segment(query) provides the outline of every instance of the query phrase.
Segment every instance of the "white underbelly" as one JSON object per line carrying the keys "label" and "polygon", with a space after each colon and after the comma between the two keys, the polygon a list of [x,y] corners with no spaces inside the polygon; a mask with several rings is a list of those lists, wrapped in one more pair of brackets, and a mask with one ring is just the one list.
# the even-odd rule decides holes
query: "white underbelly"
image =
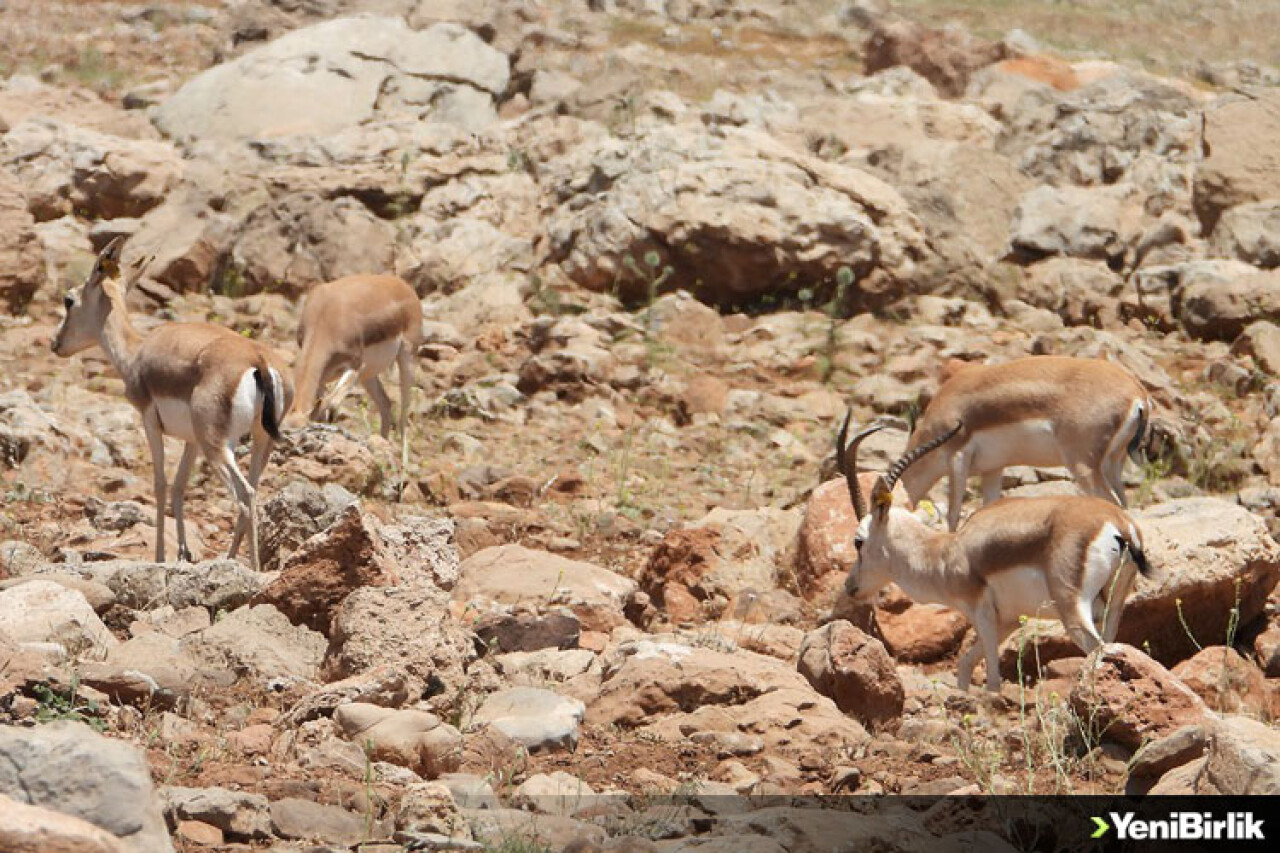
{"label": "white underbelly", "polygon": [[1008,425],[986,429],[974,433],[970,440],[972,459],[970,469],[975,475],[1017,465],[1052,467],[1065,464],[1052,422],[1044,419],[1024,421]]}
{"label": "white underbelly", "polygon": [[1044,571],[1036,567],[1019,567],[1002,571],[987,578],[988,586],[994,596],[997,610],[1005,624],[1016,624],[1020,616],[1047,618],[1057,618],[1057,611],[1051,600],[1045,577]]}
{"label": "white underbelly", "polygon": [[400,337],[397,335],[386,341],[365,348],[363,352],[363,359],[359,374],[361,379],[368,379],[379,375],[388,369],[395,360],[401,346]]}
{"label": "white underbelly", "polygon": [[190,401],[185,399],[158,397],[153,398],[153,403],[163,434],[188,442],[195,442],[196,438]]}

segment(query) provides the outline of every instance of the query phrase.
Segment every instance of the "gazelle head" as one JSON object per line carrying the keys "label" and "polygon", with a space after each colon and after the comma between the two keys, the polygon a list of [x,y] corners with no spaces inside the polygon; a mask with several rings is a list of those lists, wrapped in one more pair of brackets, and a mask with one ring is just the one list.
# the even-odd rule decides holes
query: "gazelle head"
{"label": "gazelle head", "polygon": [[[884,475],[877,478],[871,491],[869,508],[858,481],[856,456],[858,444],[868,436],[881,429],[883,425],[873,425],[862,430],[845,447],[851,411],[846,417],[838,436],[837,451],[837,464],[847,483],[858,524],[854,542],[858,556],[846,579],[845,592],[856,600],[869,600],[893,580],[895,567],[907,564],[910,550],[919,546],[923,534],[933,532],[909,510],[893,506],[893,489],[898,480],[916,463],[956,434],[963,426],[958,423],[952,430],[906,453],[895,462]],[[846,456],[851,450],[853,459],[852,466],[848,464]]]}
{"label": "gazelle head", "polygon": [[116,237],[99,254],[86,281],[81,287],[68,291],[64,298],[65,315],[53,340],[52,349],[57,356],[67,357],[83,351],[99,343],[102,330],[113,307],[113,296],[123,296],[120,281],[120,255],[124,238]]}

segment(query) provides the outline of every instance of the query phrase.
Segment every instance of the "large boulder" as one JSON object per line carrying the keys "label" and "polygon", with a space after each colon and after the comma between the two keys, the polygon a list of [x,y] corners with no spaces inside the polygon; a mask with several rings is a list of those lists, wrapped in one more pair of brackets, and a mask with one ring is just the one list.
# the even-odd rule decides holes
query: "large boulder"
{"label": "large boulder", "polygon": [[34,226],[34,220],[24,199],[24,187],[8,169],[0,168],[0,302],[8,311],[13,312],[25,305],[45,281],[47,276],[42,245]]}
{"label": "large boulder", "polygon": [[46,808],[78,818],[106,831],[119,840],[119,848],[127,853],[173,853],[144,755],[129,744],[107,738],[81,723],[57,722],[30,729],[0,726],[0,796],[10,797],[22,804]]}
{"label": "large boulder", "polygon": [[449,593],[459,581],[459,565],[452,521],[439,519],[405,518],[402,524],[380,526],[374,536],[386,566],[394,566],[397,583],[354,588],[335,609],[328,631],[329,643],[322,669],[326,682],[344,679],[387,665],[392,665],[418,696],[424,691],[439,692],[447,686],[459,688],[466,663],[477,654],[471,637],[450,610]]}
{"label": "large boulder", "polygon": [[1053,256],[1064,256],[1105,261],[1116,263],[1121,262],[1141,232],[1142,209],[1139,196],[1131,185],[1113,185],[1097,188],[1044,186],[1029,191],[1020,201],[1012,219],[1010,245],[1015,257],[1031,261]]}
{"label": "large boulder", "polygon": [[269,199],[248,213],[235,236],[222,289],[232,295],[270,291],[297,297],[315,284],[347,276],[395,269],[396,229],[353,197],[327,198],[315,192],[303,191]]}
{"label": "large boulder", "polygon": [[1280,201],[1270,200],[1261,202],[1241,204],[1226,211],[1215,226],[1210,241],[1210,247],[1216,255],[1238,259],[1257,267],[1272,269],[1280,265]]}
{"label": "large boulder", "polygon": [[270,496],[260,507],[259,539],[260,555],[264,571],[269,572],[279,569],[286,559],[312,536],[328,528],[346,507],[356,501],[355,496],[336,483],[328,483],[321,487],[307,480],[294,480]]}
{"label": "large boulder", "polygon": [[1205,234],[1213,233],[1222,214],[1229,209],[1244,203],[1280,198],[1280,166],[1271,143],[1280,133],[1280,94],[1266,92],[1255,95],[1223,98],[1204,111],[1202,149],[1205,155],[1196,170],[1194,186],[1195,209]]}
{"label": "large boulder", "polygon": [[310,538],[284,562],[281,574],[255,597],[254,602],[271,604],[296,624],[302,624],[327,635],[334,612],[351,592],[363,587],[396,585],[400,580],[396,565],[357,503],[350,503],[343,509],[331,526]]}
{"label": "large boulder", "polygon": [[145,270],[145,276],[178,292],[202,292],[214,285],[230,242],[233,225],[232,216],[214,209],[205,193],[190,186],[183,186],[169,193],[162,203],[148,211],[140,220],[124,251],[123,261],[127,265],[139,259],[152,257]]}
{"label": "large boulder", "polygon": [[960,27],[934,28],[912,21],[897,19],[876,26],[865,44],[864,71],[871,73],[897,66],[907,66],[936,86],[940,93],[952,97],[963,94],[973,72],[1008,57],[1008,49],[1002,42],[992,42],[973,36]]}
{"label": "large boulder", "polygon": [[855,279],[844,295],[850,304],[875,304],[921,282],[920,264],[929,256],[921,225],[901,196],[886,184],[864,172],[801,154],[758,131],[733,127],[713,134],[700,127],[653,125],[629,140],[607,137],[586,142],[542,166],[553,205],[546,226],[548,254],[574,282],[594,290],[618,289],[624,297],[646,298],[653,282],[670,266],[665,289],[684,287],[709,303],[729,306],[753,303],[763,297],[792,297],[808,287],[821,299],[834,294],[839,268],[848,266]]}
{"label": "large boulder", "polygon": [[1085,728],[1084,734],[1112,741],[1132,750],[1138,749],[1144,742],[1165,737],[1186,726],[1206,724],[1214,715],[1200,697],[1157,662],[1134,647],[1116,643],[1102,646],[1080,671],[1070,696],[1071,707]]}
{"label": "large boulder", "polygon": [[51,220],[71,213],[92,218],[136,217],[157,206],[182,175],[182,160],[170,144],[158,141],[122,139],[53,120],[30,118],[0,137],[0,165],[8,166],[22,180],[28,207],[38,221]]}
{"label": "large boulder", "polygon": [[1190,336],[1198,339],[1232,341],[1250,324],[1259,320],[1280,321],[1280,270],[1257,271],[1242,264],[1229,270],[1230,276],[1200,275],[1183,285],[1178,292],[1178,318]]}
{"label": "large boulder", "polygon": [[453,592],[453,599],[458,603],[479,602],[483,611],[495,604],[507,607],[538,602],[548,607],[568,607],[586,630],[609,631],[626,622],[622,609],[636,591],[635,581],[595,565],[515,545],[503,545],[483,549],[461,562],[459,582]]}
{"label": "large boulder", "polygon": [[324,135],[388,114],[405,113],[427,119],[452,122],[476,131],[495,119],[494,103],[507,89],[510,73],[507,57],[486,44],[471,31],[454,23],[441,23],[419,32],[411,29],[399,18],[361,17],[332,20],[293,31],[264,46],[194,77],[155,111],[156,125],[169,136],[190,139],[256,138],[299,134]]}
{"label": "large boulder", "polygon": [[19,642],[38,643],[55,643],[61,646],[68,656],[100,657],[118,643],[81,592],[52,581],[32,579],[21,584],[0,590],[0,623],[11,638]]}
{"label": "large boulder", "polygon": [[1248,717],[1230,716],[1209,727],[1209,743],[1204,769],[1198,780],[1197,793],[1242,796],[1280,794],[1280,733],[1274,727]]}
{"label": "large boulder", "polygon": [[640,586],[673,622],[715,620],[733,611],[746,616],[759,599],[779,587],[779,572],[793,564],[792,555],[800,520],[797,512],[769,508],[758,510],[729,510],[718,507],[693,525],[669,532],[652,554],[640,577]]}
{"label": "large boulder", "polygon": [[1232,648],[1224,646],[1210,646],[1175,666],[1171,671],[1205,701],[1210,708],[1223,713],[1247,714],[1262,717],[1266,716],[1270,707],[1270,697],[1267,683],[1263,671]]}
{"label": "large boulder", "polygon": [[1267,598],[1280,580],[1280,547],[1270,535],[1264,520],[1231,502],[1213,498],[1188,498],[1150,507],[1134,514],[1141,528],[1146,556],[1155,573],[1155,581],[1140,581],[1125,608],[1117,639],[1149,650],[1155,659],[1171,664],[1194,655],[1199,646],[1226,642],[1231,624],[1246,625],[1262,614]]}
{"label": "large boulder", "polygon": [[800,649],[798,670],[818,692],[833,699],[841,710],[855,717],[871,729],[895,726],[901,718],[905,699],[905,690],[888,653],[882,643],[845,621],[838,619],[807,635]]}

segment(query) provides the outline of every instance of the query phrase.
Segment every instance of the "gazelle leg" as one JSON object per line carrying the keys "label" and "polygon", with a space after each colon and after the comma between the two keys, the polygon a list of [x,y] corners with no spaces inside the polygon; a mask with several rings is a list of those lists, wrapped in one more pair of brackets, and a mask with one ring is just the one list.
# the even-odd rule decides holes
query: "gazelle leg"
{"label": "gazelle leg", "polygon": [[178,542],[178,561],[183,562],[192,562],[192,556],[189,550],[185,533],[184,512],[185,491],[188,484],[192,468],[198,451],[196,445],[189,442],[184,445],[183,453],[174,480],[172,496],[172,507],[175,523]]}
{"label": "gazelle leg", "polygon": [[1004,626],[1000,625],[1000,620],[989,594],[980,605],[976,614],[978,639],[981,644],[986,667],[986,686],[988,691],[996,692],[1000,690],[1001,678],[999,666],[999,646],[1005,635]]}
{"label": "gazelle leg", "polygon": [[[258,548],[255,491],[238,468],[232,447],[226,444],[221,450],[205,454],[219,470],[236,500],[240,505],[240,514],[236,524],[238,531],[242,523],[247,521],[247,530],[251,564],[255,571],[260,571]],[[233,536],[233,541],[228,553],[228,558],[235,558],[242,536]]]}
{"label": "gazelle leg", "polygon": [[982,642],[976,634],[974,640],[957,661],[957,686],[960,691],[965,692],[969,690],[972,680],[973,672],[979,656],[982,652]]}
{"label": "gazelle leg", "polygon": [[984,506],[993,502],[1001,497],[1002,489],[1003,469],[997,469],[996,471],[985,474],[982,478],[982,484],[983,502]]}
{"label": "gazelle leg", "polygon": [[155,532],[156,538],[155,561],[163,564],[165,557],[165,526],[166,480],[164,466],[165,455],[162,429],[157,412],[153,408],[144,413],[143,423],[153,466],[153,479],[156,507]]}
{"label": "gazelle leg", "polygon": [[1103,465],[1103,478],[1114,500],[1122,507],[1127,507],[1127,503],[1123,479],[1123,472],[1125,453],[1120,453],[1113,458],[1105,461]]}
{"label": "gazelle leg", "polygon": [[[270,456],[270,452],[273,446],[273,439],[263,431],[259,431],[254,434],[249,466],[248,483],[256,495],[256,491],[260,477]],[[247,531],[249,516],[242,512],[238,517],[230,552],[234,555],[238,548],[240,543]],[[251,546],[251,553],[256,550],[257,540],[255,533],[254,542]]]}
{"label": "gazelle leg", "polygon": [[1104,642],[1094,625],[1093,600],[1086,600],[1082,595],[1076,602],[1067,604],[1061,613],[1062,621],[1069,635],[1087,656]]}
{"label": "gazelle leg", "polygon": [[970,459],[967,453],[962,451],[952,456],[949,486],[948,525],[949,530],[955,531],[959,525],[964,497],[966,490],[970,464]]}
{"label": "gazelle leg", "polygon": [[361,378],[360,383],[373,401],[379,413],[380,421],[379,433],[383,438],[387,438],[390,432],[392,411],[391,401],[384,387],[376,375]]}
{"label": "gazelle leg", "polygon": [[400,407],[398,425],[401,438],[401,466],[402,472],[407,471],[408,453],[408,437],[407,430],[408,414],[410,410],[413,386],[414,372],[414,354],[409,348],[407,343],[402,342],[401,348],[397,354],[397,364],[400,389]]}

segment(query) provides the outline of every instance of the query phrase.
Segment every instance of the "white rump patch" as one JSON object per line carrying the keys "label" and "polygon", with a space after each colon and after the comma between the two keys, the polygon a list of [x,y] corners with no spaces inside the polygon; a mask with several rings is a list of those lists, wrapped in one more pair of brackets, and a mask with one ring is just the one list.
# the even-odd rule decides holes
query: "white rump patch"
{"label": "white rump patch", "polygon": [[1081,598],[1085,601],[1092,601],[1105,592],[1119,561],[1121,547],[1117,539],[1121,531],[1113,524],[1108,522],[1103,524],[1097,535],[1089,544],[1085,553],[1084,575],[1081,582]]}
{"label": "white rump patch", "polygon": [[249,368],[242,376],[232,396],[229,416],[227,441],[229,445],[233,445],[252,431],[253,425],[258,418],[260,409],[260,399],[254,374],[254,368]]}

